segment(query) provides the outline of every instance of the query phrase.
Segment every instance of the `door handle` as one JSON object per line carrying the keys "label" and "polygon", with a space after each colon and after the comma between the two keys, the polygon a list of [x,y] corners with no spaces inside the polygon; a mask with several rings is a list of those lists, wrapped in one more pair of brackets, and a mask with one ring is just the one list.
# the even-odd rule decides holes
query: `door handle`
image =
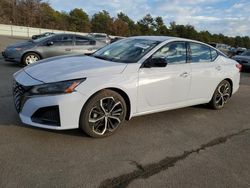
{"label": "door handle", "polygon": [[220,66],[216,66],[215,69],[219,71],[223,68]]}
{"label": "door handle", "polygon": [[71,49],[70,48],[66,48],[65,51],[71,51]]}
{"label": "door handle", "polygon": [[185,73],[180,74],[180,78],[181,77],[185,78],[189,76],[189,73],[187,72],[183,72]]}

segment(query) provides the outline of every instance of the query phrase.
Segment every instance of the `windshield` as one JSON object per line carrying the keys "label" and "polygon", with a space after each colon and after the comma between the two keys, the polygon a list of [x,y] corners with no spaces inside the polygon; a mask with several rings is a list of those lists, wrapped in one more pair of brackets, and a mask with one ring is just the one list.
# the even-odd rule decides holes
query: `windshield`
{"label": "windshield", "polygon": [[126,63],[131,63],[136,62],[149,52],[153,48],[161,42],[152,40],[144,39],[139,39],[131,38],[129,39],[125,39],[115,43],[108,45],[94,53],[92,56],[102,59],[106,60],[111,61]]}
{"label": "windshield", "polygon": [[246,51],[241,54],[243,56],[250,56],[250,51]]}
{"label": "windshield", "polygon": [[31,40],[35,43],[38,43],[47,39],[55,35],[50,35],[48,36],[42,37],[37,39]]}

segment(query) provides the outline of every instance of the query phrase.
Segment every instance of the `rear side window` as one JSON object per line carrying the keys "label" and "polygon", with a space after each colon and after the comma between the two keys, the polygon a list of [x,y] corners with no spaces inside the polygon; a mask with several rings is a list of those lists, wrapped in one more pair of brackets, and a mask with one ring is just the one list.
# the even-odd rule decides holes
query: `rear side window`
{"label": "rear side window", "polygon": [[211,60],[211,55],[210,48],[207,46],[201,44],[195,43],[190,43],[191,55],[191,59],[193,63],[207,62],[211,62],[212,58]]}
{"label": "rear side window", "polygon": [[66,35],[62,36],[62,44],[65,45],[72,45],[73,43],[73,36],[71,35]]}
{"label": "rear side window", "polygon": [[90,45],[91,44],[91,40],[89,38],[78,36],[76,36],[75,44],[78,45]]}
{"label": "rear side window", "polygon": [[213,62],[218,56],[218,55],[217,51],[211,48],[211,56]]}
{"label": "rear side window", "polygon": [[53,42],[55,46],[69,46],[73,45],[73,36],[71,35],[59,35],[61,36],[57,36],[52,39],[52,43]]}

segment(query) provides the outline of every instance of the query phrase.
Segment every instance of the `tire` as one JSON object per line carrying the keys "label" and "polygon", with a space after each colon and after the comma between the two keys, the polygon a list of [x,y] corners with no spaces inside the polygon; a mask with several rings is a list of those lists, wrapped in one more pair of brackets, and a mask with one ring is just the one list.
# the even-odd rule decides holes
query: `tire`
{"label": "tire", "polygon": [[127,111],[126,105],[125,101],[121,95],[114,91],[108,89],[99,92],[89,99],[83,108],[81,113],[79,126],[85,133],[92,137],[99,138],[106,137],[111,135],[119,129],[120,129],[122,125],[125,120],[125,118]]}
{"label": "tire", "polygon": [[26,54],[25,54],[22,59],[22,63],[24,66],[28,66],[28,65],[36,62],[40,60],[42,58],[36,53],[31,52]]}
{"label": "tire", "polygon": [[217,87],[209,104],[211,108],[216,109],[214,110],[219,110],[223,108],[226,103],[227,103],[231,96],[232,89],[231,85],[227,80],[223,80]]}

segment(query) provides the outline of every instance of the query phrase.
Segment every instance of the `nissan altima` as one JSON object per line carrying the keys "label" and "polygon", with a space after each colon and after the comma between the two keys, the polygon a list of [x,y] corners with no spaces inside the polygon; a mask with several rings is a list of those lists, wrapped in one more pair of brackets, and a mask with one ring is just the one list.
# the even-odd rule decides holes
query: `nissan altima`
{"label": "nissan altima", "polygon": [[222,109],[239,87],[241,65],[229,58],[213,47],[197,41],[178,38],[153,36],[139,36],[124,39],[106,46],[89,56],[72,56],[51,58],[28,66],[14,74],[13,93],[15,106],[23,123],[42,128],[60,130],[80,128],[89,135],[93,137],[104,137],[115,133],[122,125],[124,121],[137,116],[195,105],[208,103],[212,108],[217,110]]}

